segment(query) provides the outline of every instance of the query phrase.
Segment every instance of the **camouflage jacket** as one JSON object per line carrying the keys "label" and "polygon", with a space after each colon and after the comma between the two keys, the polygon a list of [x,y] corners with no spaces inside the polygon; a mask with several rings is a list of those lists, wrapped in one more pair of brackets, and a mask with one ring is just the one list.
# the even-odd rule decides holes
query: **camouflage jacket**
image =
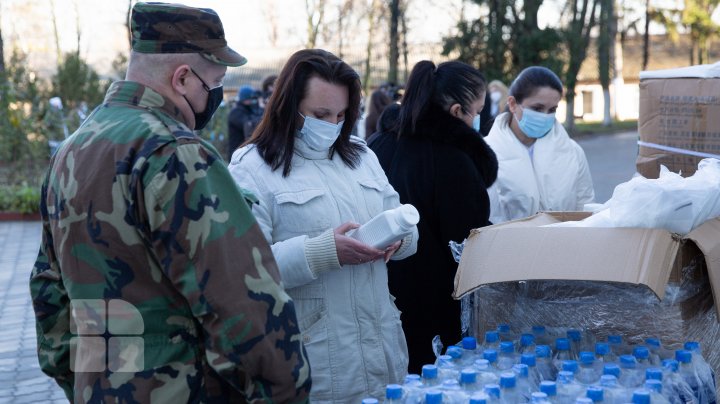
{"label": "camouflage jacket", "polygon": [[169,403],[192,402],[305,402],[310,389],[310,370],[301,341],[293,302],[283,289],[275,260],[242,195],[217,151],[189,130],[177,108],[155,91],[134,82],[114,82],[104,101],[54,155],[42,187],[42,245],[29,283],[36,315],[39,361],[44,372],[54,378],[73,402]]}

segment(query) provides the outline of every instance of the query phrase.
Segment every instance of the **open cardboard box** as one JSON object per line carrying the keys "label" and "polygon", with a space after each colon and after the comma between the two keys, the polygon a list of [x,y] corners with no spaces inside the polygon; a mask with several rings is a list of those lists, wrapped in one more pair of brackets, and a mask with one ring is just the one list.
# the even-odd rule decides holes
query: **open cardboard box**
{"label": "open cardboard box", "polygon": [[647,285],[661,300],[664,296],[665,288],[672,275],[677,277],[688,255],[684,251],[698,247],[705,258],[716,310],[720,319],[720,218],[709,220],[684,237],[679,236],[662,229],[623,228],[553,227],[541,227],[545,225],[570,220],[580,220],[590,215],[584,212],[546,212],[527,218],[473,230],[465,243],[456,277],[453,297],[459,298],[483,285],[501,282],[528,280],[579,280],[617,282]]}

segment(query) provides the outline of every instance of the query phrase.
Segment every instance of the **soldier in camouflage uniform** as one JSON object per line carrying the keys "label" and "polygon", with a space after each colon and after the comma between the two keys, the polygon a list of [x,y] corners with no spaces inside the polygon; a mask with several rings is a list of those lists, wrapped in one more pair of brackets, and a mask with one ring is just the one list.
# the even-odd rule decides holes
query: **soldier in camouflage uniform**
{"label": "soldier in camouflage uniform", "polygon": [[228,66],[241,66],[246,60],[227,46],[219,17],[213,10],[158,3],[137,3],[132,14],[133,48],[126,80],[112,84],[103,103],[55,153],[42,187],[43,241],[29,282],[37,322],[38,356],[43,371],[55,379],[72,402],[170,403],[193,402],[306,402],[311,387],[309,366],[300,338],[294,305],[282,287],[276,262],[248,207],[252,196],[236,186],[217,150],[192,132],[206,123],[222,97],[221,83]]}

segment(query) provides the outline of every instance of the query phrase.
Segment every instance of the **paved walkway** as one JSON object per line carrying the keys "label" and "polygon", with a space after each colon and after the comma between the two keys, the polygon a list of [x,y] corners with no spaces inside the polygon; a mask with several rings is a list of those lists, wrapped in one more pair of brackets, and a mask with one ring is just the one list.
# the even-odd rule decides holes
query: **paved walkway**
{"label": "paved walkway", "polygon": [[0,222],[0,403],[16,404],[27,403],[68,403],[64,394],[54,381],[40,371],[36,351],[36,338],[34,316],[29,291],[28,281],[40,242],[40,231],[41,227],[39,222]]}

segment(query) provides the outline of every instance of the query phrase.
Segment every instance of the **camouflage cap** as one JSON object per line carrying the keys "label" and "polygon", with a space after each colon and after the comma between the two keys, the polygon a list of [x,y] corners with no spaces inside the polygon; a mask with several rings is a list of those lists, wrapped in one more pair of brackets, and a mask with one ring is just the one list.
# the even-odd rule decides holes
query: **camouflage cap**
{"label": "camouflage cap", "polygon": [[155,2],[141,3],[136,4],[133,8],[131,20],[132,40],[132,49],[137,52],[146,53],[199,53],[211,62],[227,66],[240,66],[247,62],[246,58],[229,48],[227,44],[221,20],[215,11],[205,8],[195,8],[182,5]]}

